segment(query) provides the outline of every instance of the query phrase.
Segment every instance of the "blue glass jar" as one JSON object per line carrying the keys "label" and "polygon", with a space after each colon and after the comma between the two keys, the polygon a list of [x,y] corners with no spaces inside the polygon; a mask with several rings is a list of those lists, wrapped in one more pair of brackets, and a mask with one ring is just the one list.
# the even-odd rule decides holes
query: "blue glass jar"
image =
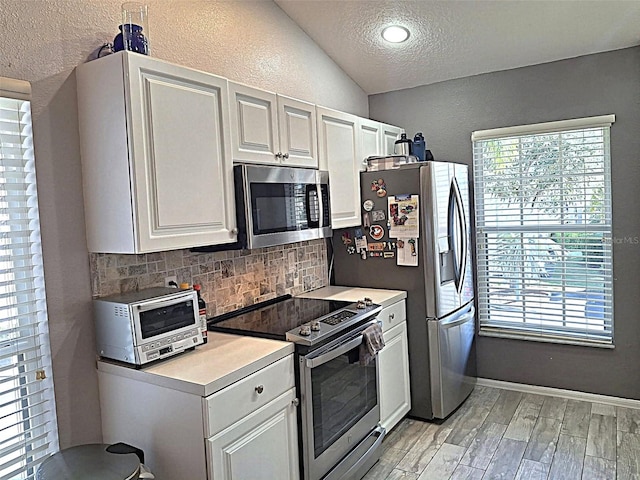
{"label": "blue glass jar", "polygon": [[142,31],[143,30],[141,26],[133,24],[124,24],[119,26],[120,32],[114,39],[113,44],[113,48],[115,52],[122,50],[127,50],[147,55],[149,54],[149,47],[148,42]]}
{"label": "blue glass jar", "polygon": [[422,132],[418,132],[414,137],[412,147],[412,154],[417,157],[419,161],[425,161],[426,142],[423,136]]}

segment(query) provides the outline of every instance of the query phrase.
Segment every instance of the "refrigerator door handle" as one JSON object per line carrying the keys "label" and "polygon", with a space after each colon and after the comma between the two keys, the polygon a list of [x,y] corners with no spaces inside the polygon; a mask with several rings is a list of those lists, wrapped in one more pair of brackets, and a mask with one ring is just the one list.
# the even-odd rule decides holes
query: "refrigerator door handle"
{"label": "refrigerator door handle", "polygon": [[[466,266],[467,247],[466,233],[467,227],[465,219],[461,196],[458,184],[454,176],[451,183],[448,211],[448,235],[451,243],[450,247],[453,252],[454,262],[454,282],[457,290],[459,293],[463,285]],[[456,229],[456,223],[461,227]]]}
{"label": "refrigerator door handle", "polygon": [[457,290],[459,285],[458,254],[456,250],[457,240],[455,233],[455,200],[454,185],[452,180],[449,192],[448,213],[447,227],[448,233],[449,249],[453,254],[454,282]]}
{"label": "refrigerator door handle", "polygon": [[467,221],[466,223],[465,207],[459,186],[456,180],[454,179],[456,190],[457,205],[461,228],[461,245],[460,274],[460,283],[459,290],[460,292],[465,282],[466,272],[466,265],[468,256],[469,240],[469,235]]}
{"label": "refrigerator door handle", "polygon": [[475,308],[472,304],[465,312],[460,315],[453,316],[453,318],[444,321],[440,321],[440,325],[444,328],[452,328],[463,324],[467,322],[475,317]]}

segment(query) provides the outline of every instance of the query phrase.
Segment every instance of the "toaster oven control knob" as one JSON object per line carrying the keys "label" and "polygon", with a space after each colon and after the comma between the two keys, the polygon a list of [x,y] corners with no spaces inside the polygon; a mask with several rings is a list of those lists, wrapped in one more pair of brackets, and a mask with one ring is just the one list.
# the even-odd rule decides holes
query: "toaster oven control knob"
{"label": "toaster oven control knob", "polygon": [[309,336],[311,333],[311,327],[308,325],[302,325],[299,331],[299,334],[302,336]]}
{"label": "toaster oven control knob", "polygon": [[320,331],[320,322],[317,320],[313,321],[312,320],[310,327],[312,331]]}

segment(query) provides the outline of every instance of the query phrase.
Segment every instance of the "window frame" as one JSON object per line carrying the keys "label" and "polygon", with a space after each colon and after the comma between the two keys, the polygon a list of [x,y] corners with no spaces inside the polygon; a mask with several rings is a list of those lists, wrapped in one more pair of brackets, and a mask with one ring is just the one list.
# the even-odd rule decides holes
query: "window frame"
{"label": "window frame", "polygon": [[[477,131],[472,133],[472,140],[475,201],[475,226],[478,293],[478,335],[547,342],[608,348],[614,348],[613,275],[613,247],[611,185],[610,128],[615,121],[615,114]],[[602,129],[604,198],[607,200],[603,208],[605,224],[592,224],[587,228],[583,225],[533,224],[527,227],[525,219],[519,225],[487,227],[484,201],[485,195],[483,171],[479,162],[485,159],[479,154],[480,142],[513,139],[549,134],[553,135],[579,131],[587,132],[594,129]],[[603,253],[607,253],[604,285],[602,295],[604,334],[590,333],[585,320],[585,327],[573,329],[566,327],[559,330],[558,325],[544,327],[541,319],[537,328],[533,319],[528,326],[523,326],[526,321],[491,320],[491,300],[488,294],[491,286],[490,261],[487,256],[488,233],[496,235],[506,233],[520,234],[523,243],[526,234],[557,233],[564,235],[573,232],[592,233],[598,231],[603,235]],[[563,317],[568,317],[564,294],[569,282],[563,277],[561,285],[563,294],[562,299]],[[527,253],[521,253],[519,258],[521,271],[526,271]],[[522,314],[526,315],[527,301],[522,300]],[[540,249],[544,244],[534,240],[535,248]],[[586,293],[585,308],[585,318],[589,298]],[[499,222],[501,217],[493,215],[493,222]],[[507,222],[507,214],[502,221]],[[518,172],[517,178],[523,178]],[[525,278],[525,274],[521,273],[521,278]],[[570,262],[563,260],[563,265]]]}
{"label": "window frame", "polygon": [[29,82],[0,77],[0,148],[0,214],[3,230],[0,236],[0,336],[0,358],[9,362],[0,367],[0,403],[4,409],[0,446],[2,475],[12,479],[34,479],[39,465],[48,455],[57,452],[59,448],[44,279],[31,115],[31,88]]}

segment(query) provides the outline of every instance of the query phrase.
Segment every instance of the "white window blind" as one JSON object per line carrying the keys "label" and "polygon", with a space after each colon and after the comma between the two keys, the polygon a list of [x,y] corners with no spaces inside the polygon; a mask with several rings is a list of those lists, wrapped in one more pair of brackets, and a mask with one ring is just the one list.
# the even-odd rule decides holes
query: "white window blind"
{"label": "white window blind", "polygon": [[57,432],[49,346],[34,160],[28,83],[0,77],[0,479],[34,479],[38,465],[49,454],[58,450]]}
{"label": "white window blind", "polygon": [[481,334],[556,342],[611,346],[613,342],[612,249],[609,131],[615,116],[606,116],[476,132],[472,136],[473,141],[479,322]]}

